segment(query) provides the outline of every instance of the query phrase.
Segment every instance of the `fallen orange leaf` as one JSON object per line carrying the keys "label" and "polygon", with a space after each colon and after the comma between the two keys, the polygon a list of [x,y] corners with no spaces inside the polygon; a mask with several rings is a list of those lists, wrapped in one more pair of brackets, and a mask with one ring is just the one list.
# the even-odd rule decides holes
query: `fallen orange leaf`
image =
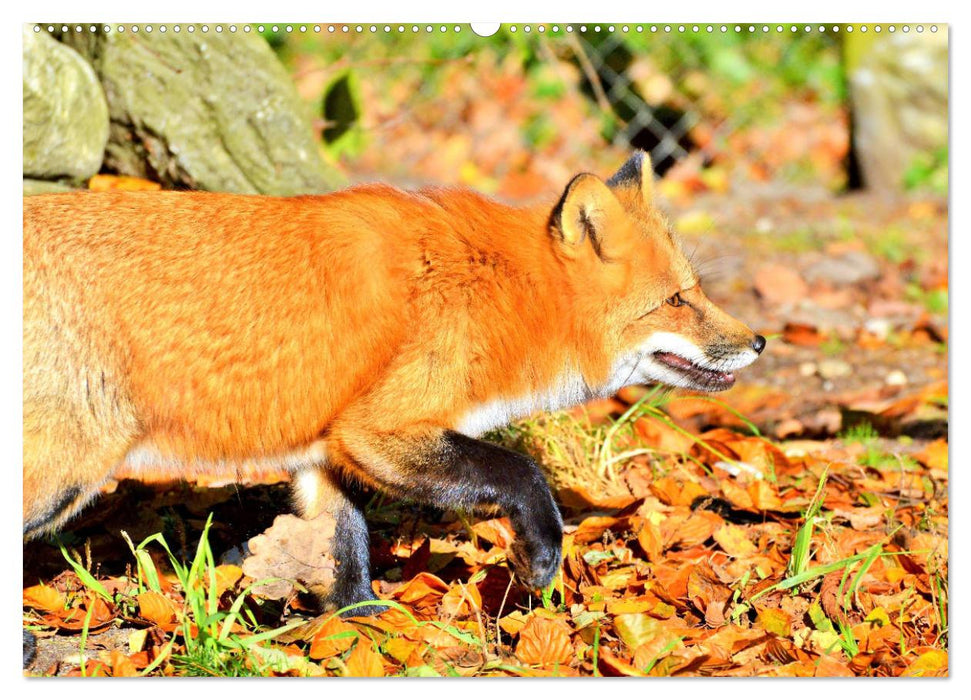
{"label": "fallen orange leaf", "polygon": [[362,637],[358,642],[346,660],[346,670],[345,675],[351,677],[381,677],[385,676],[382,657],[372,649],[370,640]]}
{"label": "fallen orange leaf", "polygon": [[136,666],[130,658],[117,649],[110,652],[111,674],[114,677],[134,677],[139,675]]}
{"label": "fallen orange leaf", "polygon": [[905,670],[901,675],[911,677],[919,677],[942,676],[947,674],[948,668],[948,654],[944,651],[937,649],[931,649],[921,654]]}
{"label": "fallen orange leaf", "polygon": [[154,191],[162,189],[160,183],[155,182],[136,177],[104,174],[96,174],[89,179],[88,184],[88,189],[95,192],[116,191]]}
{"label": "fallen orange leaf", "polygon": [[55,613],[64,611],[66,604],[66,600],[63,593],[52,587],[45,584],[40,584],[23,589],[23,606],[29,607]]}
{"label": "fallen orange leaf", "polygon": [[155,591],[146,591],[135,596],[139,606],[139,613],[141,617],[157,625],[164,630],[171,631],[177,621],[179,609],[173,600]]}
{"label": "fallen orange leaf", "polygon": [[311,659],[323,659],[340,654],[348,650],[359,635],[357,628],[335,616],[324,622],[313,638],[310,646],[309,655]]}
{"label": "fallen orange leaf", "polygon": [[545,619],[533,616],[519,632],[519,641],[516,647],[516,656],[524,664],[548,666],[556,664],[566,666],[574,657],[574,651],[570,639],[570,628],[560,620]]}

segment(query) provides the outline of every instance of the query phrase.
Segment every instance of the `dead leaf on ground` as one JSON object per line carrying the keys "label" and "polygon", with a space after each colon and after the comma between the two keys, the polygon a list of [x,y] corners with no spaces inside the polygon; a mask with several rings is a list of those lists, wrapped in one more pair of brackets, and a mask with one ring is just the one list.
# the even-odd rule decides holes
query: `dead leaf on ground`
{"label": "dead leaf on ground", "polygon": [[332,553],[336,522],[330,514],[325,513],[313,519],[305,519],[289,514],[277,516],[272,526],[263,533],[249,540],[250,555],[243,563],[242,571],[248,576],[259,581],[266,579],[280,579],[261,583],[253,588],[254,594],[271,599],[282,599],[294,594],[294,581],[314,593],[323,594],[329,591],[334,581],[336,565]]}
{"label": "dead leaf on ground", "polygon": [[552,620],[534,616],[530,618],[524,627],[519,631],[519,640],[516,647],[516,653],[519,660],[525,664],[547,666],[557,664],[567,666],[574,656],[573,648],[570,639],[570,628],[560,620]]}

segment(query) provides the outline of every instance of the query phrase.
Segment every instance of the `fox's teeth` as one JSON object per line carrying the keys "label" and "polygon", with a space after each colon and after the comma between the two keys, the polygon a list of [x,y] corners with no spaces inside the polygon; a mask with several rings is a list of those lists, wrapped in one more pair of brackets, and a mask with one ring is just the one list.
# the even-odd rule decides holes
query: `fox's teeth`
{"label": "fox's teeth", "polygon": [[695,385],[709,390],[726,389],[733,385],[735,378],[733,373],[706,368],[688,359],[674,353],[660,351],[653,353],[653,357],[659,362],[679,372]]}

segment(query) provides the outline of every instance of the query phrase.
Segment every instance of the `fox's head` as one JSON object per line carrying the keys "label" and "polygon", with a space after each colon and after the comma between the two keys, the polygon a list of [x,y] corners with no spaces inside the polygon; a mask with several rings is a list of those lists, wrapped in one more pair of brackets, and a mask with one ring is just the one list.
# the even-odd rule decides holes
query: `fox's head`
{"label": "fox's head", "polygon": [[720,391],[733,386],[735,370],[751,364],[763,350],[766,340],[711,302],[701,290],[699,279],[673,235],[668,223],[652,202],[652,169],[647,154],[637,153],[607,182],[589,173],[576,176],[567,187],[551,216],[551,229],[561,251],[578,275],[575,279],[577,315],[585,327],[581,335],[603,345],[595,350],[610,362],[607,392],[628,384],[656,382],[705,391]]}

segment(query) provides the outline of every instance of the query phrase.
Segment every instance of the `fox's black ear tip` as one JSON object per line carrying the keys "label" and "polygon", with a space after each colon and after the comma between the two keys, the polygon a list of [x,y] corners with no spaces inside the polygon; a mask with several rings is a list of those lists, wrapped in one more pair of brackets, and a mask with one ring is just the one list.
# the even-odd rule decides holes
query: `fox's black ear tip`
{"label": "fox's black ear tip", "polygon": [[640,186],[644,165],[645,157],[649,157],[644,150],[635,150],[621,167],[606,183],[611,186],[616,186],[628,183],[634,184]]}

